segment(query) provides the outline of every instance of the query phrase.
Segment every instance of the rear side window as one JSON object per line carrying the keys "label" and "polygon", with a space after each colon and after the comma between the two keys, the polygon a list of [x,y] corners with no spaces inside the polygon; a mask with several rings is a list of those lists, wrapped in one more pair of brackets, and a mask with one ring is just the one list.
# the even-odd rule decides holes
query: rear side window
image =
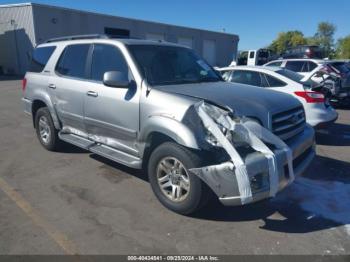
{"label": "rear side window", "polygon": [[286,83],[272,76],[265,74],[264,75],[268,83],[268,86],[271,87],[279,87],[286,86]]}
{"label": "rear side window", "polygon": [[310,72],[316,68],[317,66],[317,64],[313,62],[308,62],[309,69],[309,73]]}
{"label": "rear side window", "polygon": [[251,71],[235,70],[232,76],[231,81],[232,82],[240,83],[245,84],[256,86],[260,86],[259,87],[263,86],[260,75],[258,72]]}
{"label": "rear side window", "polygon": [[266,65],[267,66],[273,66],[280,67],[282,65],[282,61],[277,61],[279,62],[273,62]]}
{"label": "rear side window", "polygon": [[32,56],[31,62],[29,68],[28,72],[35,72],[37,73],[42,72],[48,61],[56,48],[55,46],[48,46],[46,47],[40,47],[35,49]]}
{"label": "rear side window", "polygon": [[249,54],[249,58],[254,58],[255,56],[255,51],[251,51]]}
{"label": "rear side window", "polygon": [[61,56],[56,67],[56,72],[62,75],[71,77],[82,78],[86,78],[86,61],[88,53],[90,46],[89,44],[79,44],[75,45],[71,45],[66,47]]}
{"label": "rear side window", "polygon": [[302,72],[305,62],[303,61],[289,61],[287,62],[285,67],[290,70],[296,72]]}
{"label": "rear side window", "polygon": [[120,50],[116,47],[110,45],[100,44],[95,44],[92,58],[91,73],[91,79],[99,81],[102,81],[104,73],[110,71],[117,71],[122,72],[128,75],[128,66]]}

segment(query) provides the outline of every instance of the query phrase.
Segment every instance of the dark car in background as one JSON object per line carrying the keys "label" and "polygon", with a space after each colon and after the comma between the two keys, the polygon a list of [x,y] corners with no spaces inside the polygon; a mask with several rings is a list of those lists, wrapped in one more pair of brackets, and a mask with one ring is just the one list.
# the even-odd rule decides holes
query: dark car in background
{"label": "dark car in background", "polygon": [[316,45],[302,45],[304,46],[299,46],[287,49],[284,53],[280,54],[283,59],[294,58],[305,58],[322,59],[325,57],[324,50],[323,52],[322,48]]}

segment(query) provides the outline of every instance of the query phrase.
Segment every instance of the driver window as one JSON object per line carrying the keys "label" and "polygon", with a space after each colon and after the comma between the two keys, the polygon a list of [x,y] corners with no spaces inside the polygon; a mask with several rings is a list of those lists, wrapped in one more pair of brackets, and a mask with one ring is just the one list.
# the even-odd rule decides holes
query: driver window
{"label": "driver window", "polygon": [[93,51],[91,69],[91,79],[98,81],[102,81],[104,73],[110,71],[117,71],[122,72],[129,76],[129,80],[130,78],[129,69],[124,57],[120,51],[117,47],[111,45],[99,44],[95,44]]}

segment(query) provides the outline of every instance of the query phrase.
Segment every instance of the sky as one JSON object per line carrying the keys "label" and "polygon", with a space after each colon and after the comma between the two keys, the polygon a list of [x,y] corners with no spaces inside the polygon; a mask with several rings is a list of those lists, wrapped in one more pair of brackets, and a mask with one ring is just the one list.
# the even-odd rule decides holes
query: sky
{"label": "sky", "polygon": [[[165,23],[210,30],[236,34],[240,36],[239,50],[257,49],[269,45],[279,32],[291,30],[301,30],[305,36],[312,36],[316,32],[318,23],[322,21],[332,22],[337,28],[335,39],[350,35],[350,0],[344,0],[230,0],[118,0],[50,0],[36,0],[32,2],[66,7],[119,16]],[[8,0],[0,0],[0,4],[22,3],[28,1]]]}

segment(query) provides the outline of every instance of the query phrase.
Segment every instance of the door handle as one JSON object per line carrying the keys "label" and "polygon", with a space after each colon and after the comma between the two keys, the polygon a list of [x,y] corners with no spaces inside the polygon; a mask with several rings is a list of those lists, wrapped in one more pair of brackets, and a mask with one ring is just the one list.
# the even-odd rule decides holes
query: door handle
{"label": "door handle", "polygon": [[93,91],[89,91],[88,90],[87,95],[93,97],[97,97],[98,95],[98,93]]}
{"label": "door handle", "polygon": [[52,89],[56,89],[56,85],[54,84],[49,84],[48,87]]}

